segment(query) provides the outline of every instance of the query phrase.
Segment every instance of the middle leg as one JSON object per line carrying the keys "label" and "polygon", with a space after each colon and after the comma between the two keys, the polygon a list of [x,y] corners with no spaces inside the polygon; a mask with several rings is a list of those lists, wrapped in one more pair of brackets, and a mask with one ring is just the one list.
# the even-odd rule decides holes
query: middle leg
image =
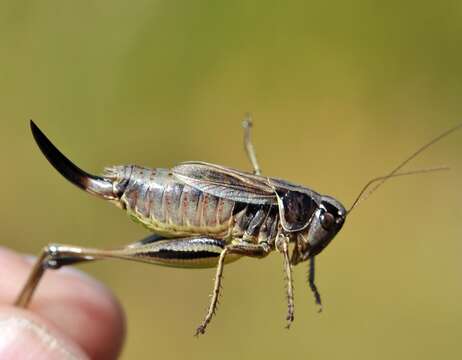
{"label": "middle leg", "polygon": [[196,336],[204,334],[207,327],[216,311],[222,285],[222,279],[225,257],[230,254],[260,258],[267,256],[271,250],[269,245],[265,243],[257,244],[252,244],[243,242],[241,243],[229,245],[223,249],[220,255],[217,266],[214,286],[210,303],[205,318],[196,330]]}

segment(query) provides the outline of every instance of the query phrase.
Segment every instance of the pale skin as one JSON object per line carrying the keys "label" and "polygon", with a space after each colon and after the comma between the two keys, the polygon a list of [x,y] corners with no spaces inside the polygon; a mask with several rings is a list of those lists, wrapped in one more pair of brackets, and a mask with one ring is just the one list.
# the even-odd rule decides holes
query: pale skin
{"label": "pale skin", "polygon": [[47,272],[42,280],[40,290],[34,295],[34,300],[26,310],[11,306],[21,287],[31,270],[33,261],[25,256],[4,248],[0,248],[0,268],[5,269],[4,276],[0,276],[0,359],[35,359],[39,360],[70,359],[93,359],[112,360],[118,358],[125,336],[124,314],[118,302],[105,286],[76,270],[65,269]]}

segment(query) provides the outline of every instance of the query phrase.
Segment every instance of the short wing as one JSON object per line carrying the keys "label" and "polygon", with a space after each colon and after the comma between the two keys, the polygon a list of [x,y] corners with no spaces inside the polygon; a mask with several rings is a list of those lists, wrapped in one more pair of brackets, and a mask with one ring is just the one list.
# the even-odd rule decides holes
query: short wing
{"label": "short wing", "polygon": [[269,185],[266,178],[217,165],[201,162],[185,162],[173,168],[172,172],[175,177],[184,183],[189,185],[199,190],[215,196],[224,198],[239,202],[244,202],[254,204],[277,204],[277,198],[273,187]]}

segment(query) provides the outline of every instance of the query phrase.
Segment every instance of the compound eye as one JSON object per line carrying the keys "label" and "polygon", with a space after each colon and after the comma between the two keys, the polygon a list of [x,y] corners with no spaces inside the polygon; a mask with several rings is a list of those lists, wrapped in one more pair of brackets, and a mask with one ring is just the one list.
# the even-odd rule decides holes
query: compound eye
{"label": "compound eye", "polygon": [[324,213],[320,215],[320,222],[322,226],[325,230],[331,230],[331,229],[335,222],[335,218],[334,217],[331,213],[327,212]]}

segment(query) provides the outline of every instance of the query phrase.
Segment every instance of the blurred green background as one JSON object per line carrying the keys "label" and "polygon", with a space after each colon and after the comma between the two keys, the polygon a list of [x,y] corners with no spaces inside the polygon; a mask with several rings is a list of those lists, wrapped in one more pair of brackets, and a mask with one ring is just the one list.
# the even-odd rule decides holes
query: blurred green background
{"label": "blurred green background", "polygon": [[[47,242],[61,242],[88,246],[113,247],[140,239],[147,232],[129,221],[121,211],[75,189],[48,165],[32,141],[27,122],[32,117],[68,156],[88,171],[97,172],[105,165],[131,163],[166,168],[184,160],[202,160],[249,170],[249,165],[243,150],[240,123],[245,112],[252,111],[255,123],[254,141],[264,173],[304,184],[322,193],[335,196],[348,206],[367,179],[383,174],[427,140],[462,120],[462,5],[460,1],[338,1],[318,2],[296,1],[82,1],[78,2],[7,0],[0,2],[0,137],[2,245],[34,254]],[[318,260],[318,284],[324,297],[325,311],[318,315],[306,282],[307,264],[295,267],[296,322],[290,331],[284,330],[286,306],[281,258],[276,254],[264,260],[244,259],[226,267],[222,304],[206,335],[197,341],[192,335],[205,312],[215,270],[181,270],[112,260],[80,267],[112,288],[128,312],[128,338],[122,358],[261,359],[301,358],[312,359],[457,359],[461,357],[462,306],[461,131],[444,140],[409,165],[408,169],[450,164],[453,171],[392,180],[352,214],[343,230]]]}

